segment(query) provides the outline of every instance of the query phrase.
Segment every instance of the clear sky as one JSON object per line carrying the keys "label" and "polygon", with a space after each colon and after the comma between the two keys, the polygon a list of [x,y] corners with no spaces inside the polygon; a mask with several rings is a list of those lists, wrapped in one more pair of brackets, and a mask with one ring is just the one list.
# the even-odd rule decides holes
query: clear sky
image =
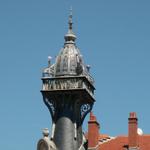
{"label": "clear sky", "polygon": [[[48,110],[42,101],[42,97],[40,91],[42,83],[40,79],[41,77],[42,68],[47,67],[47,56],[50,55],[53,57],[53,61],[64,43],[64,36],[67,31],[68,13],[71,5],[73,8],[74,31],[78,37],[77,41],[77,45],[80,49],[86,63],[92,66],[91,72],[95,80],[96,92],[95,96],[96,100],[93,110],[101,126],[101,133],[106,133],[112,136],[127,134],[127,119],[130,111],[136,111],[139,119],[139,126],[143,129],[144,133],[150,133],[150,129],[149,125],[150,121],[150,56],[150,0],[95,0],[91,1],[83,0],[7,0],[0,0],[0,90],[0,143],[1,149],[10,150],[31,150],[36,149],[37,140],[42,137],[41,130],[47,126],[50,130],[51,120]],[[85,121],[84,126],[85,131],[87,125]]]}

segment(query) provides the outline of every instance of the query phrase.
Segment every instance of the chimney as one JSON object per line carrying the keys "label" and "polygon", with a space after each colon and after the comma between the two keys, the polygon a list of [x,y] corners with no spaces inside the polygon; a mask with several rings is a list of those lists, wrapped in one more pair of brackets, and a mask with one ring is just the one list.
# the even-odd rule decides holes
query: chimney
{"label": "chimney", "polygon": [[96,119],[96,117],[92,114],[94,113],[90,112],[90,120],[88,122],[88,146],[89,148],[96,147],[98,145],[99,137],[99,124]]}
{"label": "chimney", "polygon": [[138,136],[137,132],[138,124],[138,119],[135,112],[131,112],[128,119],[128,136],[129,150],[132,149],[130,150],[135,149],[138,147]]}

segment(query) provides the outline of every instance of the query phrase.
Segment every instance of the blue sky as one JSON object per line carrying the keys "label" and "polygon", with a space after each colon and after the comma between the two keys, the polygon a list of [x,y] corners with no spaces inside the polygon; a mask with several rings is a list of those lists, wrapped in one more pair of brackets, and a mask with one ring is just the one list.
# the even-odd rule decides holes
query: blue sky
{"label": "blue sky", "polygon": [[[107,133],[113,136],[118,135],[127,134],[127,119],[130,111],[136,111],[139,119],[139,126],[143,129],[144,133],[150,133],[149,123],[150,119],[149,115],[150,113],[150,51],[150,2],[147,0],[95,0],[94,1],[80,0],[28,0],[0,0],[0,70],[1,68],[0,82],[0,147],[9,150],[17,150],[21,148],[22,150],[31,149],[35,149],[37,141],[42,137],[41,130],[46,127],[51,128],[51,119],[48,110],[42,101],[42,97],[40,91],[42,83],[40,79],[42,70],[47,64],[47,56],[51,55],[54,61],[55,57],[63,45],[64,41],[63,37],[67,31],[68,13],[71,5],[73,8],[74,31],[77,36],[77,45],[80,49],[86,63],[92,66],[91,72],[95,80],[96,92],[95,94],[96,102],[93,110],[101,126],[100,133]],[[86,131],[87,126],[86,122],[88,118],[87,117],[83,127]]]}

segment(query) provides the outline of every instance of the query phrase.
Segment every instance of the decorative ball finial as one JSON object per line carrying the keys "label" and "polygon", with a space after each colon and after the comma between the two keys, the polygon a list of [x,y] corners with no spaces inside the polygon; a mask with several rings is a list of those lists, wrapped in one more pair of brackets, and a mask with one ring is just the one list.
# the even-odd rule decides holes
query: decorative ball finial
{"label": "decorative ball finial", "polygon": [[51,60],[53,58],[50,56],[48,56],[48,60]]}
{"label": "decorative ball finial", "polygon": [[49,136],[49,132],[48,128],[44,128],[43,131],[43,135],[44,137],[48,137]]}
{"label": "decorative ball finial", "polygon": [[89,73],[91,66],[89,65],[86,66]]}
{"label": "decorative ball finial", "polygon": [[48,67],[52,66],[51,65],[51,61],[52,57],[50,56],[48,56]]}

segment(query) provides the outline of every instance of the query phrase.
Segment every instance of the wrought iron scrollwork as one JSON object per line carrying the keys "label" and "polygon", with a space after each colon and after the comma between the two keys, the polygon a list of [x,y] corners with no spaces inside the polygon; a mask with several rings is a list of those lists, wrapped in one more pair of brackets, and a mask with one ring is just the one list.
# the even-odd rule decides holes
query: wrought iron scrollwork
{"label": "wrought iron scrollwork", "polygon": [[89,103],[81,105],[81,122],[85,121],[84,120],[84,119],[88,113],[92,110],[93,104],[90,104]]}
{"label": "wrought iron scrollwork", "polygon": [[43,97],[43,100],[45,104],[48,108],[50,112],[52,119],[53,120],[54,119],[55,109],[55,102],[54,101],[47,98]]}

